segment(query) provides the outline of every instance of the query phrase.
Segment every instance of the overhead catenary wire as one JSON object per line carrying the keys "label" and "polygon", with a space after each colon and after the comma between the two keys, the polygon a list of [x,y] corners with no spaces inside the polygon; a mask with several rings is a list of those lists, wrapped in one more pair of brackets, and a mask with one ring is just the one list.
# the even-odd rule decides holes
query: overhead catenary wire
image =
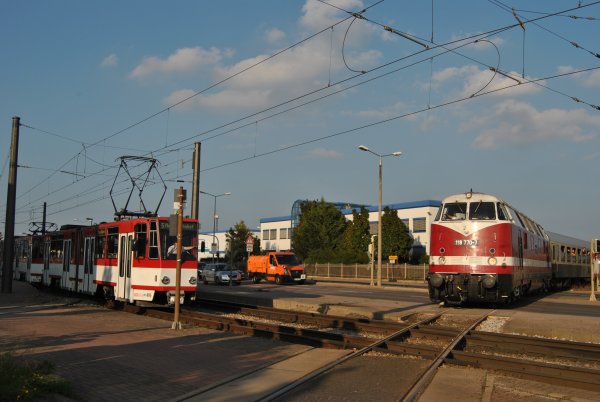
{"label": "overhead catenary wire", "polygon": [[[263,113],[263,111],[262,111],[258,113]],[[255,121],[258,122],[258,121],[259,120]],[[215,137],[210,137],[213,138]],[[157,150],[156,152],[158,152]],[[573,98],[573,97],[572,96],[572,98]],[[239,120],[238,119],[238,121],[239,121]],[[171,146],[172,146],[172,145],[171,144]]]}

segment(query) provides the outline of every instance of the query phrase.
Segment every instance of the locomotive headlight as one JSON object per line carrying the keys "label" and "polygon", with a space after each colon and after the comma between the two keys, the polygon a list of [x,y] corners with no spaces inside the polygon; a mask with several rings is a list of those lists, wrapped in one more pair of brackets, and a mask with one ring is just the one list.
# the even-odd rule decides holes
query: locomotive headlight
{"label": "locomotive headlight", "polygon": [[483,287],[487,289],[489,289],[493,288],[496,284],[496,277],[492,275],[486,275],[482,278],[481,282]]}
{"label": "locomotive headlight", "polygon": [[488,259],[488,264],[493,266],[497,264],[497,259],[495,257],[491,257],[489,258]]}
{"label": "locomotive headlight", "polygon": [[191,285],[195,285],[197,282],[197,278],[195,276],[191,276],[193,277],[190,277],[189,282]]}
{"label": "locomotive headlight", "polygon": [[444,265],[446,262],[446,258],[443,256],[442,256],[438,258],[438,262],[440,265]]}
{"label": "locomotive headlight", "polygon": [[494,255],[496,251],[495,248],[490,248],[489,251],[490,254],[493,255]]}
{"label": "locomotive headlight", "polygon": [[168,276],[164,276],[161,280],[161,282],[165,285],[169,284],[170,282],[170,278]]}
{"label": "locomotive headlight", "polygon": [[444,280],[442,276],[438,273],[435,273],[429,276],[429,282],[432,287],[438,288],[443,285]]}

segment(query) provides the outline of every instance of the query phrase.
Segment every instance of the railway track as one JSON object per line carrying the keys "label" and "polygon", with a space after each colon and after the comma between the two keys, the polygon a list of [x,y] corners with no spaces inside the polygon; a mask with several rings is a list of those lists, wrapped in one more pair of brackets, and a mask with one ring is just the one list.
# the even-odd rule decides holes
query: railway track
{"label": "railway track", "polygon": [[[335,369],[359,357],[374,353],[383,356],[397,356],[422,359],[429,361],[423,371],[415,374],[409,383],[398,387],[396,400],[414,401],[423,393],[441,365],[469,366],[509,374],[520,378],[596,392],[600,392],[600,345],[478,331],[474,329],[489,316],[491,311],[477,318],[460,316],[448,317],[447,310],[440,314],[417,317],[408,317],[408,322],[382,322],[353,318],[332,316],[231,303],[214,303],[202,302],[203,311],[186,309],[181,312],[180,319],[182,323],[251,336],[257,336],[320,348],[353,350],[348,354],[303,377],[264,396],[262,400],[266,401],[287,399],[287,395],[295,390],[310,386],[310,381],[332,374]],[[122,306],[124,310],[172,321],[173,315],[172,310],[156,309],[141,309],[131,306]]]}

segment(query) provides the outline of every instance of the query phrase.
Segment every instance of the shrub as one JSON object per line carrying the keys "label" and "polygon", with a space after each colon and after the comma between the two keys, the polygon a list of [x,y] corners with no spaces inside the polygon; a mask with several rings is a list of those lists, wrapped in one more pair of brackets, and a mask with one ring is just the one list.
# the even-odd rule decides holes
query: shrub
{"label": "shrub", "polygon": [[52,363],[45,361],[33,361],[15,358],[11,353],[4,353],[0,355],[0,401],[19,401],[31,399],[51,394],[59,394],[67,396],[71,396],[72,393],[68,382],[57,375],[53,374],[54,368]]}

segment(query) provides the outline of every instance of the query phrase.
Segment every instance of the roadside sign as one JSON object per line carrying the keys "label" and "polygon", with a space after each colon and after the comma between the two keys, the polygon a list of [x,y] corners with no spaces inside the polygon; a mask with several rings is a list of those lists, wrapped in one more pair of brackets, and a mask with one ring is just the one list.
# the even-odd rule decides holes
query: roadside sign
{"label": "roadside sign", "polygon": [[252,243],[248,243],[246,246],[246,251],[248,252],[252,252],[253,250],[253,245]]}
{"label": "roadside sign", "polygon": [[249,235],[246,240],[246,244],[247,246],[249,245],[253,245],[254,243],[254,237],[251,235]]}
{"label": "roadside sign", "polygon": [[389,258],[389,263],[391,264],[395,264],[397,262],[398,258],[398,256],[392,255],[391,255],[387,258]]}

